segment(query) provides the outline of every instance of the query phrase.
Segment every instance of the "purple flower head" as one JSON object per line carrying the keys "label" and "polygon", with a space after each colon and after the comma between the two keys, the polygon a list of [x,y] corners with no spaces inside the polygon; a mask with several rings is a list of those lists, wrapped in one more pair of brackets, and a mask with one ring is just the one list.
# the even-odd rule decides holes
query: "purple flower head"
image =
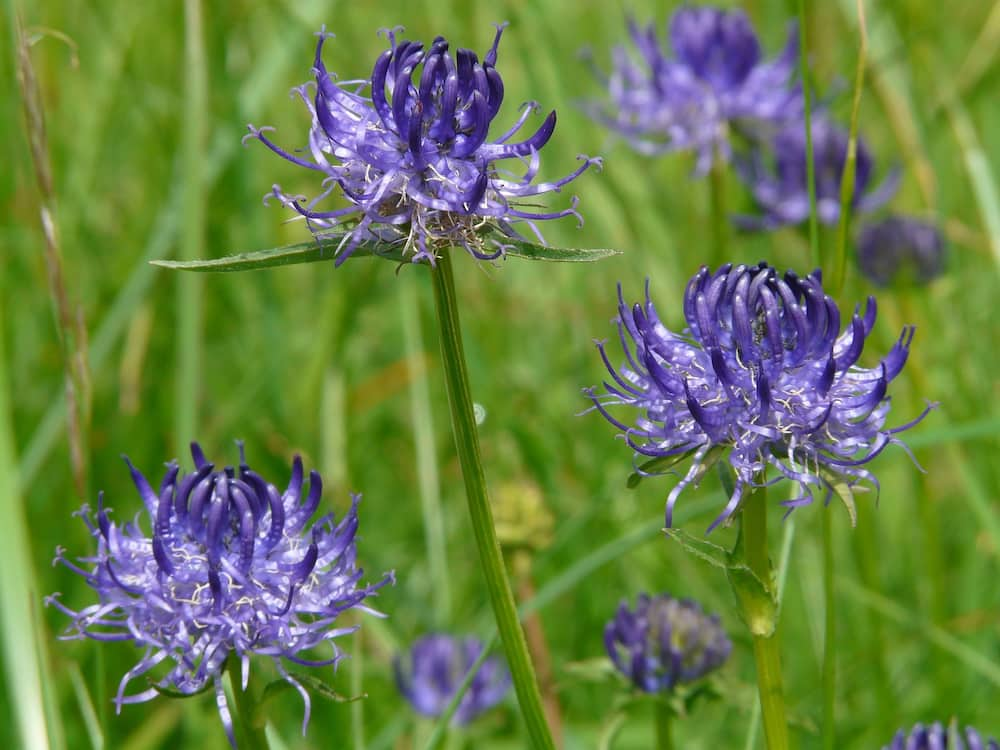
{"label": "purple flower head", "polygon": [[938,722],[929,727],[919,724],[915,725],[909,735],[901,728],[890,745],[884,746],[882,750],[1000,750],[1000,743],[991,738],[983,739],[975,729],[968,727],[961,733],[955,725],[947,729]]}
{"label": "purple flower head", "polygon": [[943,236],[936,225],[908,217],[893,215],[878,222],[867,224],[861,231],[858,238],[858,263],[865,276],[879,286],[886,286],[901,277],[924,285],[943,273],[945,244]]}
{"label": "purple flower head", "polygon": [[[670,527],[674,505],[682,489],[699,480],[714,462],[725,456],[734,474],[735,488],[725,509],[709,527],[709,532],[736,511],[746,488],[762,486],[766,467],[774,467],[773,482],[785,478],[797,483],[802,495],[783,503],[790,509],[811,502],[817,489],[828,502],[836,488],[841,498],[863,480],[878,488],[877,478],[863,467],[891,443],[902,443],[894,436],[923,418],[891,430],[883,427],[889,409],[888,384],[899,374],[907,358],[915,328],[905,327],[894,347],[874,369],[857,365],[876,318],[875,298],[869,297],[863,314],[857,307],[841,333],[841,315],[834,301],[823,292],[819,270],[803,278],[788,270],[783,276],[763,262],[755,267],[724,265],[713,273],[704,265],[688,283],[683,302],[687,328],[678,335],[662,324],[646,288],[646,302],[628,307],[619,288],[618,332],[627,361],[618,369],[611,363],[603,342],[597,345],[612,379],[604,383],[605,393],[586,391],[597,410],[622,432],[625,440],[638,456],[677,461],[690,456],[692,466],[668,495],[665,523]],[[612,415],[610,407],[622,405],[639,410],[633,425]]]}
{"label": "purple flower head", "polygon": [[693,682],[721,666],[729,656],[732,646],[716,615],[707,615],[696,601],[685,599],[676,599],[666,594],[651,597],[640,593],[634,612],[628,608],[627,602],[621,603],[613,619],[606,625],[604,637],[606,649],[615,666],[639,689],[651,693],[671,690],[679,683]]}
{"label": "purple flower head", "polygon": [[[458,638],[443,634],[430,634],[417,640],[406,655],[398,655],[393,663],[398,690],[422,716],[436,717],[442,715],[474,663],[482,653],[483,643],[472,637]],[[500,658],[491,656],[484,660],[460,702],[453,718],[454,723],[464,725],[502,700],[511,685],[510,674]]]}
{"label": "purple flower head", "polygon": [[[785,225],[802,223],[808,219],[810,211],[807,176],[805,127],[801,119],[778,132],[771,141],[769,151],[757,149],[750,157],[736,160],[737,171],[749,188],[764,215],[735,217],[736,223],[744,228],[758,230],[772,230]],[[838,223],[840,212],[840,186],[847,159],[849,132],[823,117],[812,119],[812,139],[818,221],[828,225]],[[874,177],[875,163],[870,151],[862,140],[857,138],[854,189],[851,201],[852,211],[859,213],[871,211],[881,206],[892,197],[898,187],[899,173],[894,168],[877,188],[869,189]]]}
{"label": "purple flower head", "polygon": [[[481,62],[472,50],[450,51],[449,42],[438,36],[426,51],[422,43],[396,39],[399,29],[385,31],[390,47],[376,60],[370,79],[336,82],[325,67],[320,53],[328,34],[321,30],[314,63],[315,85],[306,84],[296,89],[312,115],[307,157],[282,150],[251,124],[247,138],[256,138],[285,159],[325,175],[321,194],[303,204],[300,198],[286,194],[275,184],[271,194],[303,216],[318,238],[349,229],[338,250],[337,265],[343,262],[363,240],[397,243],[413,255],[413,261],[433,261],[444,247],[460,245],[478,259],[497,259],[508,246],[502,238],[524,239],[514,226],[522,222],[543,242],[535,221],[577,216],[575,196],[567,209],[549,212],[536,208],[535,196],[557,191],[600,160],[582,157],[583,163],[570,175],[552,182],[534,182],[540,167],[540,152],[555,130],[556,112],[551,112],[532,136],[514,140],[538,105],[532,102],[523,106],[521,115],[510,129],[490,141],[489,129],[503,102],[504,85],[495,65],[504,24],[499,26],[493,43]],[[349,205],[331,210],[318,210],[317,205],[333,193],[340,193]],[[498,229],[499,239],[483,236]]]}
{"label": "purple flower head", "polygon": [[[240,467],[215,471],[196,443],[191,443],[195,471],[182,475],[176,462],[169,463],[158,492],[126,458],[134,482],[148,514],[151,534],[140,529],[138,521],[115,524],[100,494],[96,517],[85,504],[79,513],[97,541],[97,554],[79,558],[82,567],[66,559],[64,550],[58,548],[56,560],[83,577],[98,594],[99,601],[76,612],[53,595],[46,600],[74,620],[63,638],[130,642],[145,650],[141,659],[120,681],[115,701],[117,707],[152,700],[162,689],[191,695],[212,684],[227,737],[235,748],[232,720],[222,685],[222,672],[231,654],[240,660],[243,690],[248,684],[251,655],[269,656],[280,675],[300,693],[305,703],[303,733],[310,717],[310,698],[302,685],[286,668],[281,659],[303,666],[334,665],[342,656],[333,639],[353,632],[358,626],[338,626],[337,616],[351,608],[379,615],[363,604],[364,600],[393,579],[391,572],[370,586],[358,585],[364,571],[356,567],[357,506],[361,496],[354,496],[349,512],[337,523],[332,513],[309,523],[320,503],[322,483],[318,472],[310,472],[307,494],[303,492],[303,465],[296,455],[287,489],[282,493],[246,465],[240,444]],[[129,683],[165,662],[170,666],[166,674],[139,693],[125,695]],[[333,657],[316,659],[307,652],[328,643]]]}
{"label": "purple flower head", "polygon": [[677,150],[697,151],[697,172],[704,175],[716,158],[730,158],[730,130],[754,142],[774,132],[784,122],[798,118],[803,110],[800,87],[794,84],[798,51],[798,30],[792,27],[783,53],[773,60],[764,62],[759,41],[749,20],[741,10],[725,11],[716,8],[684,6],[676,10],[669,21],[669,41],[674,54],[671,58],[653,23],[643,29],[629,18],[629,33],[637,55],[630,54],[623,46],[615,48],[610,76],[595,70],[608,90],[609,102],[588,106],[590,114],[626,138],[635,149],[647,155]]}

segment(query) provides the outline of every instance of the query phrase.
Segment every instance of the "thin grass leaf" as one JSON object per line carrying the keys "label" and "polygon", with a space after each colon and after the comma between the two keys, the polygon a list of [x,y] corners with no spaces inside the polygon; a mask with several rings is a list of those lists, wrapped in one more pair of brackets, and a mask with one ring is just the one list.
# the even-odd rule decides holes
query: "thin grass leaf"
{"label": "thin grass leaf", "polygon": [[93,750],[103,750],[105,743],[104,735],[88,689],[77,662],[71,662],[67,669],[74,693],[85,727],[90,745]]}
{"label": "thin grass leaf", "polygon": [[963,157],[966,170],[987,236],[996,269],[1000,272],[1000,194],[989,162],[967,112],[960,101],[954,98],[949,98],[946,103],[946,110]]}
{"label": "thin grass leaf", "polygon": [[4,543],[0,545],[0,634],[7,691],[22,747],[43,750],[60,746],[61,731],[49,726],[46,716],[44,689],[54,689],[58,683],[46,668],[45,650],[40,640],[46,632],[38,626],[39,595],[29,542],[31,538],[26,521],[24,506],[20,496],[14,435],[12,427],[3,332],[5,328],[0,307],[0,515],[4,520]]}
{"label": "thin grass leaf", "polygon": [[840,208],[837,233],[837,243],[834,254],[831,272],[830,293],[835,297],[839,296],[843,289],[846,273],[847,244],[851,217],[851,206],[855,192],[855,181],[857,154],[859,113],[864,83],[868,44],[867,31],[863,0],[857,0],[857,20],[859,39],[847,152],[840,188]]}
{"label": "thin grass leaf", "polygon": [[989,658],[981,651],[969,646],[943,629],[932,624],[919,614],[900,605],[879,593],[870,590],[849,579],[838,576],[836,581],[838,589],[861,605],[875,610],[898,625],[914,632],[996,686],[1000,688],[1000,663]]}

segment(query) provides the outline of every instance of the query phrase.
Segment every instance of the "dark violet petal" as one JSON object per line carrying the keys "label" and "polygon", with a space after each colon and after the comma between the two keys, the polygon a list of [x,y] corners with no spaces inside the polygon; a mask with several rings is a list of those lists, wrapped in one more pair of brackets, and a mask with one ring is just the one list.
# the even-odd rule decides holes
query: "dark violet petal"
{"label": "dark violet petal", "polygon": [[197,442],[191,442],[190,447],[191,453],[196,469],[201,469],[208,464],[201,448]]}
{"label": "dark violet petal", "polygon": [[151,518],[156,518],[158,499],[144,475],[136,469],[127,456],[121,456],[126,463],[130,472],[132,480]]}
{"label": "dark violet petal", "polygon": [[167,575],[173,575],[175,571],[174,566],[163,544],[163,540],[159,536],[154,536],[152,540],[152,552],[157,563],[162,572]]}

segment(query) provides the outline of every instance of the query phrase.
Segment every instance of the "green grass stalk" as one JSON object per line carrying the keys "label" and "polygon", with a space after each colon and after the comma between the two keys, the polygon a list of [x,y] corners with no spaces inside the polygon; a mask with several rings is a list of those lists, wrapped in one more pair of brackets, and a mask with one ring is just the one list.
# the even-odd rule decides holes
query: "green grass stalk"
{"label": "green grass stalk", "polygon": [[807,185],[810,207],[808,227],[808,233],[813,265],[821,268],[825,266],[819,243],[818,218],[816,208],[816,190],[814,157],[811,126],[812,122],[812,107],[809,77],[808,55],[809,51],[807,28],[806,0],[798,0],[798,20],[800,39],[800,71],[804,104],[804,119],[806,150],[806,165]]}
{"label": "green grass stalk", "polygon": [[39,598],[29,541],[31,537],[27,524],[16,471],[17,462],[7,379],[4,338],[5,325],[0,306],[0,516],[5,519],[4,543],[0,547],[0,635],[7,692],[21,747],[43,750],[59,746],[60,728],[54,725],[57,717],[46,715],[44,689],[55,689],[57,683],[54,676],[46,669],[47,659],[42,639],[47,631],[39,627]]}
{"label": "green grass stalk", "polygon": [[464,481],[473,531],[488,592],[523,717],[533,746],[538,750],[553,750],[554,743],[545,719],[538,683],[531,662],[495,531],[482,462],[461,334],[457,299],[449,250],[445,250],[431,273],[440,334],[443,365],[450,407],[455,442]]}
{"label": "green grass stalk", "polygon": [[[205,151],[208,106],[207,79],[201,0],[184,0],[185,53],[185,104],[183,117],[180,122],[182,130],[183,176],[183,218],[180,257],[187,260],[203,257],[206,196]],[[181,454],[189,443],[197,437],[199,387],[201,382],[203,309],[202,301],[204,280],[196,274],[178,274],[176,278],[177,360],[174,412],[175,416],[174,435],[176,453]]]}
{"label": "green grass stalk", "polygon": [[81,308],[72,300],[66,285],[67,272],[62,254],[58,205],[45,120],[44,101],[36,76],[21,18],[12,8],[11,16],[16,54],[16,67],[23,108],[25,128],[39,194],[39,217],[44,240],[44,255],[49,294],[56,325],[62,361],[65,399],[69,406],[66,412],[66,421],[70,459],[76,493],[82,503],[88,496],[90,404],[91,400],[89,371],[87,367],[87,335]]}
{"label": "green grass stalk", "polygon": [[671,714],[667,707],[658,701],[653,701],[653,709],[654,727],[656,742],[656,750],[674,750],[674,745],[672,737]]}
{"label": "green grass stalk", "polygon": [[402,288],[399,296],[403,336],[409,371],[409,401],[416,457],[417,480],[427,554],[428,569],[432,583],[430,592],[433,603],[433,611],[439,627],[451,622],[451,590],[444,529],[444,515],[440,500],[440,487],[434,438],[434,423],[429,388],[422,364],[425,351],[420,325],[420,304],[411,278],[404,278],[399,280]]}
{"label": "green grass stalk", "polygon": [[712,252],[717,267],[731,260],[728,254],[728,219],[726,213],[725,186],[725,178],[727,166],[721,159],[716,159],[713,164],[708,176],[710,207],[710,218],[713,243]]}
{"label": "green grass stalk", "polygon": [[859,41],[847,154],[840,187],[840,207],[836,246],[831,271],[829,275],[829,290],[831,295],[836,297],[842,292],[846,277],[847,242],[850,227],[851,207],[855,191],[855,185],[858,121],[867,59],[867,30],[864,9],[862,0],[857,0]]}
{"label": "green grass stalk", "polygon": [[247,685],[247,690],[242,690],[241,679],[241,666],[239,657],[231,652],[226,667],[226,671],[233,700],[230,706],[235,736],[240,750],[270,750],[265,730],[266,720],[257,714],[257,701],[253,691],[252,683]]}
{"label": "green grass stalk", "polygon": [[824,750],[834,750],[836,733],[835,712],[836,684],[836,656],[837,644],[836,621],[836,594],[834,584],[834,548],[832,524],[832,507],[821,508],[824,609],[825,616],[822,679],[823,712],[822,733]]}
{"label": "green grass stalk", "polygon": [[[780,659],[778,633],[777,628],[768,636],[752,633],[754,655],[757,673],[757,681],[765,735],[768,750],[788,750],[789,744]],[[743,503],[741,532],[746,563],[758,579],[770,588],[772,579],[770,562],[767,549],[767,517],[766,488],[758,488],[745,498]]]}

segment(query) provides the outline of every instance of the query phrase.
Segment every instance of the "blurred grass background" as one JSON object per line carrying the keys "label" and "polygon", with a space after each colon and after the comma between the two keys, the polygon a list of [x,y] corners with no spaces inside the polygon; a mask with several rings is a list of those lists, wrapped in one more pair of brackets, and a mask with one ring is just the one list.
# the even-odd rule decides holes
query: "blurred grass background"
{"label": "blurred grass background", "polygon": [[[327,67],[344,78],[364,78],[384,44],[374,31],[402,23],[411,39],[440,35],[483,54],[493,37],[492,22],[509,20],[498,61],[508,94],[497,123],[504,127],[528,98],[560,112],[556,135],[543,153],[543,174],[554,178],[572,169],[578,153],[605,155],[605,169],[573,183],[586,224],[564,222],[544,228],[550,245],[622,248],[624,255],[593,265],[475,264],[463,256],[456,264],[474,399],[487,410],[481,433],[489,483],[535,485],[555,519],[554,535],[531,566],[535,587],[561,586],[540,613],[553,654],[568,748],[594,748],[610,713],[612,684],[586,682],[568,665],[603,655],[602,629],[620,600],[646,590],[696,597],[723,617],[737,645],[720,679],[724,696],[676,725],[678,748],[746,747],[754,693],[752,657],[725,580],[655,534],[671,479],[651,480],[627,491],[630,454],[600,417],[586,414],[580,390],[604,377],[592,340],[614,336],[615,281],[635,300],[647,276],[663,318],[679,327],[682,286],[708,255],[708,184],[692,180],[689,157],[641,158],[585,118],[577,103],[601,92],[577,56],[588,45],[602,67],[624,35],[624,10],[596,1],[200,3],[204,60],[187,47],[183,4],[7,0],[0,40],[1,369],[0,463],[6,574],[2,605],[11,624],[4,656],[8,677],[0,703],[0,745],[13,748],[34,693],[12,658],[34,638],[49,652],[43,690],[67,747],[157,748],[226,746],[211,697],[147,702],[113,716],[109,699],[138,655],[129,645],[54,641],[67,622],[57,611],[34,608],[52,590],[77,609],[94,598],[80,579],[50,564],[57,544],[86,555],[91,542],[75,511],[102,488],[120,520],[140,509],[120,453],[152,477],[194,437],[215,461],[236,461],[235,439],[245,439],[250,465],[279,485],[295,452],[327,478],[326,508],[344,512],[350,490],[363,492],[359,558],[372,576],[395,568],[399,582],[376,602],[389,616],[340,641],[356,658],[325,677],[342,693],[369,696],[355,704],[315,704],[308,736],[299,736],[300,702],[294,694],[280,700],[275,721],[284,747],[410,748],[413,716],[392,685],[390,662],[396,649],[431,629],[487,633],[490,613],[478,571],[447,419],[428,280],[422,269],[365,260],[185,280],[146,263],[195,251],[209,257],[303,240],[306,229],[260,199],[275,181],[291,193],[316,194],[314,176],[240,140],[248,123],[276,126],[275,141],[291,149],[305,144],[307,114],[286,92],[309,78],[316,32],[323,23],[338,36],[325,49]],[[907,321],[919,326],[910,363],[894,386],[892,423],[909,421],[929,398],[943,403],[908,440],[927,474],[918,474],[902,449],[890,449],[877,460],[881,497],[862,496],[858,528],[834,505],[838,577],[839,748],[879,748],[900,725],[953,717],[1000,735],[1000,561],[997,276],[1000,265],[1000,214],[996,186],[1000,109],[996,106],[1000,6],[984,2],[937,4],[915,1],[867,5],[870,49],[860,128],[883,170],[900,163],[906,174],[893,209],[941,220],[951,242],[946,275],[928,288],[879,293],[880,317],[863,364],[873,364]],[[786,690],[801,747],[818,746],[823,611],[818,506],[772,524],[773,548],[794,528],[782,621]],[[845,123],[858,40],[853,0],[812,4],[810,36],[815,85]],[[17,78],[14,18],[21,7],[45,118],[53,191],[47,196],[36,179]],[[733,237],[733,260],[809,269],[805,236],[787,229],[777,234]],[[62,323],[50,292],[39,208],[48,205],[57,228],[68,310],[80,309],[80,328]],[[469,747],[522,747],[513,698],[473,726]],[[77,352],[90,364],[76,371],[83,448],[74,471],[66,430],[64,361]],[[718,484],[708,481],[679,502],[682,527],[700,534],[722,504]],[[780,49],[794,4],[744,3],[769,51]],[[618,741],[618,748],[648,747],[652,722],[636,711]],[[444,546],[428,549],[423,517],[439,486]],[[875,292],[852,268],[842,308]],[[629,7],[638,19],[667,18],[672,6],[635,1]],[[751,209],[739,185],[729,181],[729,209]],[[624,553],[599,566],[601,548],[625,537]],[[712,540],[730,545],[735,530],[723,529]]]}

